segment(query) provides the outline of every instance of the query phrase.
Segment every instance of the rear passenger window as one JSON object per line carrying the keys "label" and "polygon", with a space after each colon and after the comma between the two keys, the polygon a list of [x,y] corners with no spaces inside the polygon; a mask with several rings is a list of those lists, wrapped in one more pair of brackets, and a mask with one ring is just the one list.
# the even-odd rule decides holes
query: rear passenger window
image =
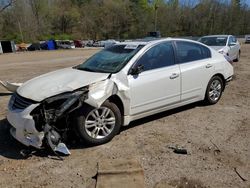
{"label": "rear passenger window", "polygon": [[211,51],[206,47],[202,45],[190,42],[176,41],[177,49],[177,56],[180,64],[181,63],[185,63],[193,61],[201,60],[203,59],[210,58],[211,56]]}
{"label": "rear passenger window", "polygon": [[158,44],[150,49],[146,52],[143,55],[137,62],[136,64],[139,65],[143,65],[144,67],[144,71],[160,68],[173,65],[175,64],[174,50],[173,49],[172,43],[168,42],[164,42],[166,43],[162,43]]}

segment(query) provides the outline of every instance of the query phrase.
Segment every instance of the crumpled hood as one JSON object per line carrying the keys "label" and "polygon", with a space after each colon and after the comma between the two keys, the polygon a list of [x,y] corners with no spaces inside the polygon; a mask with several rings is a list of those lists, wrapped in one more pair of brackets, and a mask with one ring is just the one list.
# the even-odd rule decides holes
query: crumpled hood
{"label": "crumpled hood", "polygon": [[26,82],[21,86],[17,89],[17,93],[22,96],[29,99],[39,102],[49,97],[54,96],[61,93],[73,91],[77,89],[88,85],[102,80],[104,80],[110,75],[107,73],[97,73],[84,71],[71,68],[65,68],[67,69],[63,69],[45,74],[38,77],[32,79]]}

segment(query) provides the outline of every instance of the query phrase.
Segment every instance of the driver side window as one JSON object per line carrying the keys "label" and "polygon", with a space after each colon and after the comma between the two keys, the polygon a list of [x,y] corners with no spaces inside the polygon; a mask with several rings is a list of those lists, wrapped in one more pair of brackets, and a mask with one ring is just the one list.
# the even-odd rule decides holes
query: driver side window
{"label": "driver side window", "polygon": [[143,54],[141,58],[137,61],[136,66],[141,65],[143,65],[143,71],[146,71],[164,67],[174,65],[175,63],[174,51],[172,46],[171,42],[167,42],[159,44],[151,48]]}

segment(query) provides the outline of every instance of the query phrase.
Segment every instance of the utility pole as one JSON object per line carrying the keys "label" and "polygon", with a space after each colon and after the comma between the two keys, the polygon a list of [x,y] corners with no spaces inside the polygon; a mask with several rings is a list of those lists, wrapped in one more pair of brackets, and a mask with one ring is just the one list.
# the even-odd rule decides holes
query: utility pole
{"label": "utility pole", "polygon": [[158,0],[156,0],[154,8],[155,12],[154,19],[154,29],[156,33],[157,30],[157,11],[159,7],[158,4]]}

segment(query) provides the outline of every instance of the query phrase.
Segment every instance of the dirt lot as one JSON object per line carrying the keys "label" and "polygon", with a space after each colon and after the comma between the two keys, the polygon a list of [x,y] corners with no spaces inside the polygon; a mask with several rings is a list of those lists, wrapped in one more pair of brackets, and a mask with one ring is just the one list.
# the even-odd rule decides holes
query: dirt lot
{"label": "dirt lot", "polygon": [[[226,187],[243,187],[250,188],[250,45],[243,45],[241,60],[235,67],[236,79],[228,85],[219,103],[213,106],[204,106],[198,103],[136,121],[126,128],[109,143],[98,147],[86,148],[80,144],[75,144],[71,149],[72,155],[63,161],[55,160],[48,158],[47,154],[37,154],[27,159],[23,159],[19,152],[25,147],[15,141],[9,134],[9,126],[6,120],[7,106],[10,94],[0,87],[0,187],[60,187],[64,188],[73,187],[86,187],[94,182],[91,178],[95,175],[98,161],[104,159],[119,159],[134,158],[139,160],[144,170],[146,187],[152,188],[157,182],[165,188],[167,184],[182,187]],[[90,55],[96,52],[95,50],[71,50],[69,51],[40,52],[0,55],[0,79],[18,82],[22,82],[40,74],[53,70],[77,64],[81,62]],[[189,155],[178,155],[172,152],[168,147],[173,145],[184,146],[188,151]],[[233,169],[235,168],[248,181],[242,181]],[[220,152],[215,152],[219,147]]]}

